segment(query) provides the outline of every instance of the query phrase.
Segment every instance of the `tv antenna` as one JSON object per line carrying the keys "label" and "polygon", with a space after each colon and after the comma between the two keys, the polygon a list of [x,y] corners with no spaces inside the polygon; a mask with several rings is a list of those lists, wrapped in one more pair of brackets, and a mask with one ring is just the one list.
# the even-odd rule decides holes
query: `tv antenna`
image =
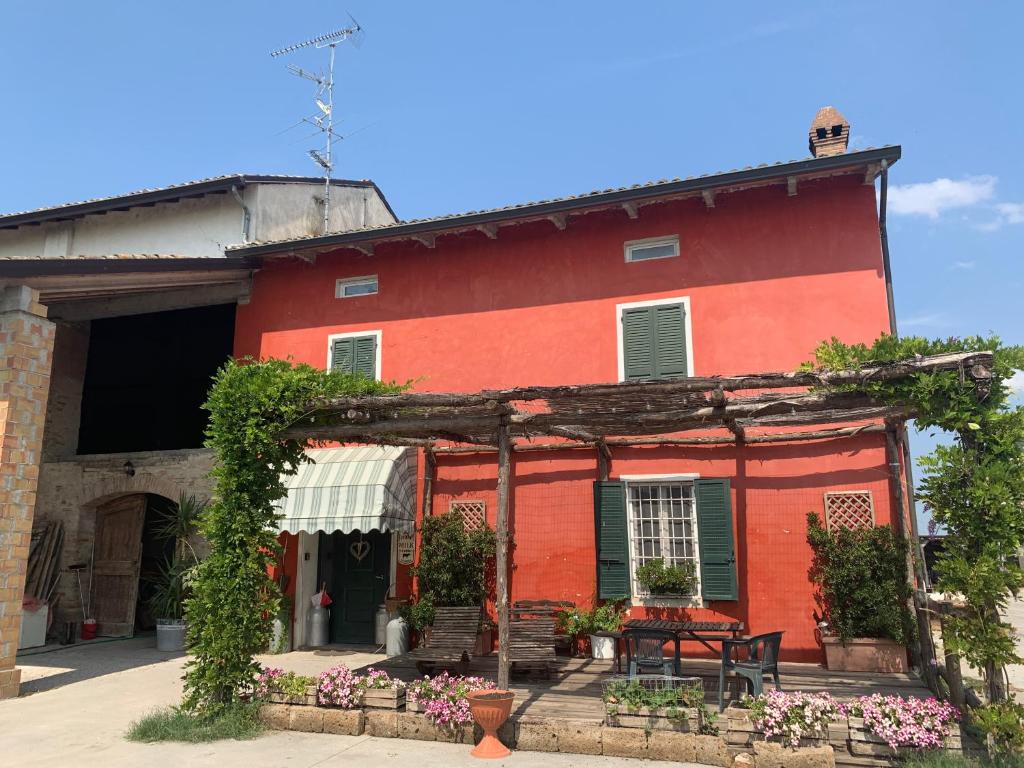
{"label": "tv antenna", "polygon": [[308,154],[324,171],[324,197],[323,220],[324,235],[329,231],[331,178],[334,167],[332,152],[333,144],[344,137],[333,130],[334,107],[334,78],[335,56],[337,46],[350,40],[357,48],[361,46],[365,33],[357,21],[349,14],[351,25],[271,52],[271,56],[275,58],[306,48],[329,49],[329,64],[326,72],[310,72],[290,63],[287,68],[292,74],[317,84],[314,100],[317,110],[313,115],[303,118],[299,123],[307,123],[315,127],[324,137],[324,149],[309,149]]}

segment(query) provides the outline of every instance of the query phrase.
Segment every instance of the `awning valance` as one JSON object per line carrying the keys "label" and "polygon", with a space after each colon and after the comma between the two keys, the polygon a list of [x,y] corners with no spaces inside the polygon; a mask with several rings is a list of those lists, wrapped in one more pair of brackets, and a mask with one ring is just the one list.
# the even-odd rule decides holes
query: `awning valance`
{"label": "awning valance", "polygon": [[415,515],[417,459],[415,449],[390,446],[366,446],[306,450],[313,463],[302,464],[296,475],[286,478],[288,496],[280,501],[278,506],[283,517],[279,522],[279,530],[290,533],[323,531],[328,533],[378,530],[413,532]]}

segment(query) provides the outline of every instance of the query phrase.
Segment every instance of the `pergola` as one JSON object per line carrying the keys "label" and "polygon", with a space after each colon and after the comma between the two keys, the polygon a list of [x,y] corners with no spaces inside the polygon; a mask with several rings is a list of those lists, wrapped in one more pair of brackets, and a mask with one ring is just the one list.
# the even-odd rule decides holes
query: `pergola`
{"label": "pergola", "polygon": [[307,415],[280,435],[284,439],[401,445],[425,448],[427,461],[423,512],[429,515],[435,453],[497,452],[496,577],[499,639],[498,686],[507,688],[509,675],[508,514],[512,452],[585,449],[596,451],[597,479],[607,480],[613,448],[625,446],[701,446],[782,443],[839,439],[875,432],[887,432],[890,462],[897,462],[894,434],[914,413],[910,407],[881,402],[864,391],[868,382],[891,381],[929,372],[954,371],[974,383],[978,397],[985,397],[991,384],[992,352],[939,355],[864,366],[856,370],[836,371],[817,370],[567,386],[538,386],[465,393],[406,393],[318,399],[308,404]]}

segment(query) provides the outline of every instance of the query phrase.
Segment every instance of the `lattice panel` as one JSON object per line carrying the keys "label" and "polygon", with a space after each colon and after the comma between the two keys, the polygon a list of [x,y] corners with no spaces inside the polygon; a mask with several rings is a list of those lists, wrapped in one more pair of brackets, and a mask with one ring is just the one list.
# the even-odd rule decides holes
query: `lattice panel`
{"label": "lattice panel", "polygon": [[454,500],[449,502],[449,511],[459,514],[463,519],[465,530],[471,530],[482,528],[486,523],[486,503],[482,500]]}
{"label": "lattice panel", "polygon": [[873,527],[875,523],[873,496],[871,491],[843,491],[824,493],[825,512],[827,528],[831,531],[841,528],[851,528]]}

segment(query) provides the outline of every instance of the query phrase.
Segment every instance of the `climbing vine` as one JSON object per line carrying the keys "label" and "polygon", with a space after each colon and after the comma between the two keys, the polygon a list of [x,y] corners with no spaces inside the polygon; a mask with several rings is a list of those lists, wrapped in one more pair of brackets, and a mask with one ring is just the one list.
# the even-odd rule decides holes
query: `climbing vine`
{"label": "climbing vine", "polygon": [[399,391],[402,387],[279,360],[252,361],[229,361],[216,374],[205,407],[210,413],[205,445],[215,451],[213,500],[200,519],[200,530],[210,545],[210,554],[199,566],[185,610],[191,656],[186,666],[184,708],[200,714],[216,715],[237,700],[239,693],[250,690],[260,670],[253,656],[267,647],[282,595],[267,571],[277,556],[275,503],[286,495],[284,478],[295,473],[306,458],[303,441],[280,439],[281,431],[304,418],[308,401],[317,397],[374,394]]}
{"label": "climbing vine", "polygon": [[948,618],[944,636],[947,646],[984,672],[990,700],[1003,699],[1003,666],[1022,661],[1015,652],[1011,627],[1001,620],[1000,611],[1024,584],[1024,575],[1016,556],[1024,541],[1024,409],[1011,406],[1009,381],[1016,370],[1024,368],[1024,347],[1003,346],[998,337],[951,338],[933,341],[917,337],[896,338],[885,334],[872,345],[846,345],[835,338],[820,345],[815,352],[815,366],[832,370],[855,369],[871,362],[882,362],[943,353],[991,351],[994,356],[991,381],[976,380],[964,371],[935,371],[887,381],[865,381],[855,387],[887,403],[913,407],[918,431],[941,430],[953,435],[953,444],[939,447],[919,462],[924,472],[917,494],[936,523],[948,532],[937,564],[939,590],[962,597],[965,609]]}

